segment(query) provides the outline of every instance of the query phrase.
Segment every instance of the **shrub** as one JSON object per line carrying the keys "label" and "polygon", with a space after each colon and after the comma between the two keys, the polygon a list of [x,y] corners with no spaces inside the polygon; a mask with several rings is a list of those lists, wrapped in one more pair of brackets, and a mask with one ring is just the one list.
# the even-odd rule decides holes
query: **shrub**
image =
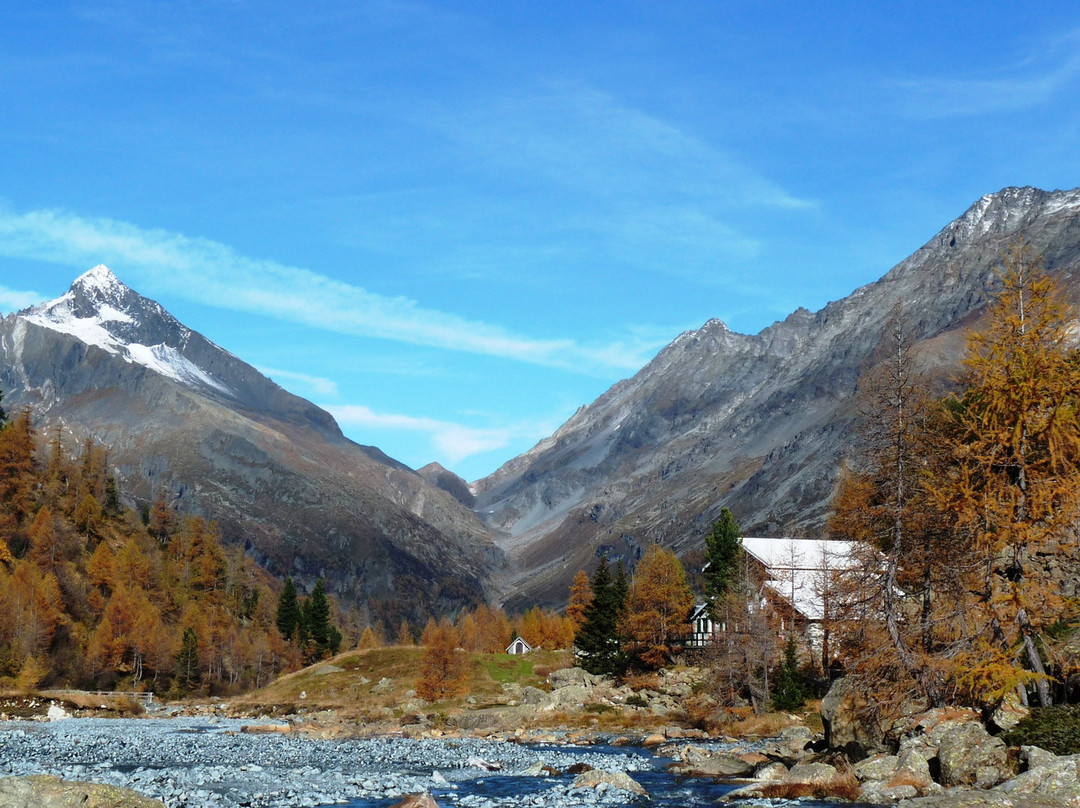
{"label": "shrub", "polygon": [[659,690],[661,686],[661,680],[659,676],[653,673],[636,673],[627,675],[622,678],[622,683],[635,691],[646,690]]}
{"label": "shrub", "polygon": [[610,705],[597,702],[590,702],[585,704],[585,711],[599,715],[610,712],[614,712],[614,708]]}
{"label": "shrub", "polygon": [[1040,708],[1032,708],[1031,714],[1023,719],[1011,730],[1002,736],[1006,743],[1013,746],[1028,745],[1036,746],[1058,755],[1070,755],[1080,753],[1080,705],[1065,705]]}
{"label": "shrub", "polygon": [[633,693],[625,699],[625,704],[629,706],[643,708],[648,706],[648,700],[643,696],[637,693]]}

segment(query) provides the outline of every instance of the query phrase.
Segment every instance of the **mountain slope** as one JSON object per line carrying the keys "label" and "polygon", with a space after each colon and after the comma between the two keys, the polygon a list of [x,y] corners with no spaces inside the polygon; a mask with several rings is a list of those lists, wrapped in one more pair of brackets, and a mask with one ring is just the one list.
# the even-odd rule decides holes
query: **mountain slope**
{"label": "mountain slope", "polygon": [[125,495],[138,505],[162,496],[183,512],[197,512],[220,521],[226,541],[241,542],[273,572],[310,583],[320,576],[343,598],[367,602],[388,617],[481,600],[490,569],[502,562],[485,526],[453,497],[373,447],[362,447],[345,438],[329,414],[284,390],[234,356],[182,325],[156,304],[123,285],[103,266],[82,275],[61,298],[4,318],[0,325],[0,380],[8,409],[31,405],[43,431],[60,424],[77,441],[89,435],[105,445]]}
{"label": "mountain slope", "polygon": [[1050,193],[1031,188],[1011,188],[984,197],[923,247],[880,279],[815,313],[802,309],[753,336],[733,333],[717,319],[679,337],[634,377],[619,383],[575,415],[552,436],[474,485],[477,509],[492,527],[509,534],[502,542],[521,572],[501,582],[511,604],[563,602],[573,572],[590,565],[597,551],[632,561],[655,539],[683,551],[700,545],[707,527],[727,505],[750,534],[815,534],[823,524],[839,463],[851,444],[856,393],[861,375],[874,364],[888,313],[901,300],[926,365],[945,380],[963,357],[965,328],[977,317],[993,290],[1001,251],[1021,233],[1045,256],[1047,268],[1077,294],[1080,277],[1080,190]]}

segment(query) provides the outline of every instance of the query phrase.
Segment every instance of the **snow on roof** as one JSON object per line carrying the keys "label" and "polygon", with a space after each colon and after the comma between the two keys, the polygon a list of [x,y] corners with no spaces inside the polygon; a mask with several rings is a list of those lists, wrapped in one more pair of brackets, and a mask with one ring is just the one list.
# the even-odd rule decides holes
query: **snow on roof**
{"label": "snow on roof", "polygon": [[807,619],[820,621],[824,616],[824,594],[827,588],[829,571],[849,568],[854,562],[855,542],[818,539],[770,538],[746,537],[742,539],[742,547],[766,568],[769,577],[764,586],[788,602]]}

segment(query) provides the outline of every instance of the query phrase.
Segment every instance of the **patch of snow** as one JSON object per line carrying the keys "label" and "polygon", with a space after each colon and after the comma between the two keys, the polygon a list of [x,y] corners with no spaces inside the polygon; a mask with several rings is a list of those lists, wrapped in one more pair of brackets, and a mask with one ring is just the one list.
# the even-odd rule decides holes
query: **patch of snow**
{"label": "patch of snow", "polygon": [[230,393],[229,389],[197,366],[172,347],[162,344],[147,346],[140,344],[131,344],[126,347],[127,356],[133,361],[145,366],[163,375],[190,386],[200,384],[214,388],[226,394]]}
{"label": "patch of snow", "polygon": [[1061,212],[1073,211],[1080,208],[1080,188],[1065,192],[1060,192],[1051,196],[1044,209],[1045,215],[1052,215]]}

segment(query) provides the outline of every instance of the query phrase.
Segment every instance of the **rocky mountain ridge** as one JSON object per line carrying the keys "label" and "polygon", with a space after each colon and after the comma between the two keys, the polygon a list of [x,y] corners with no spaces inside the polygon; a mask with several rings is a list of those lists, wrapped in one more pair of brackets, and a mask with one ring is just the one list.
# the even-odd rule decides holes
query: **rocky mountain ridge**
{"label": "rocky mountain ridge", "polygon": [[0,382],[8,409],[31,405],[41,431],[60,429],[63,440],[78,444],[89,435],[108,448],[109,462],[130,502],[139,507],[162,497],[183,513],[192,512],[220,521],[226,541],[242,542],[257,559],[281,576],[290,575],[309,585],[319,576],[344,599],[367,603],[388,619],[407,614],[419,620],[427,611],[482,601],[491,569],[501,564],[501,555],[474,514],[445,492],[381,451],[348,441],[328,413],[279,387],[246,363],[179,323],[156,303],[137,294],[100,266],[78,278],[62,297],[0,320]]}
{"label": "rocky mountain ridge", "polygon": [[814,313],[801,309],[755,335],[736,334],[716,319],[678,337],[632,378],[618,383],[534,448],[475,484],[478,511],[492,527],[509,535],[500,542],[522,573],[501,582],[512,604],[558,603],[577,568],[591,569],[599,552],[632,563],[650,541],[660,541],[684,552],[700,545],[705,531],[724,505],[730,507],[748,535],[816,535],[823,526],[835,477],[851,443],[860,377],[876,363],[886,318],[897,302],[903,303],[906,321],[918,339],[922,363],[945,386],[963,356],[965,330],[979,315],[996,286],[1001,252],[1019,236],[1028,239],[1075,299],[1080,293],[1080,190],[1047,192],[1032,188],[1009,188],[983,197],[926,244],[879,279]]}

